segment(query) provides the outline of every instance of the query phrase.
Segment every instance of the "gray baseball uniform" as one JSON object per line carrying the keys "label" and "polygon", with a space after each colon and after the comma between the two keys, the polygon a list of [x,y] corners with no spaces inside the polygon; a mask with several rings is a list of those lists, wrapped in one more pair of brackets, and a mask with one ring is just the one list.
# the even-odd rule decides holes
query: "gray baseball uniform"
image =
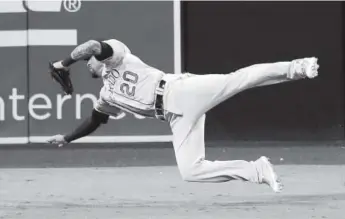
{"label": "gray baseball uniform", "polygon": [[288,76],[291,71],[291,62],[281,62],[265,64],[258,64],[227,74],[196,75],[188,73],[180,74],[167,74],[146,64],[134,55],[130,51],[122,42],[113,39],[106,41],[114,50],[114,55],[102,63],[98,63],[95,59],[89,61],[93,67],[102,74],[104,85],[100,93],[100,97],[95,109],[101,112],[111,115],[117,115],[121,110],[151,118],[158,117],[157,102],[160,94],[162,98],[162,118],[169,123],[173,134],[173,144],[177,162],[182,178],[187,181],[210,182],[221,182],[236,179],[254,182],[260,181],[255,163],[242,160],[226,161],[210,161],[205,159],[204,127],[205,119],[205,113],[216,105],[240,92],[250,88],[284,82],[292,80]]}

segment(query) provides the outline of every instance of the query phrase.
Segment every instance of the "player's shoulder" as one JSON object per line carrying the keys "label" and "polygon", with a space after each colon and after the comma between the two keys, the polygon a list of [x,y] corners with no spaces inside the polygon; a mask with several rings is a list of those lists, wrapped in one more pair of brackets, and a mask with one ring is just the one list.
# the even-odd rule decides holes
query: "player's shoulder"
{"label": "player's shoulder", "polygon": [[111,46],[114,49],[112,50],[119,51],[123,51],[125,53],[131,53],[131,52],[127,46],[126,44],[119,40],[115,39],[112,38],[112,39],[103,40],[102,42],[104,42]]}
{"label": "player's shoulder", "polygon": [[94,41],[96,41],[108,44],[108,45],[121,44],[125,45],[123,42],[114,38],[93,38]]}
{"label": "player's shoulder", "polygon": [[103,42],[110,43],[118,43],[125,44],[121,41],[113,38],[109,39],[106,39],[102,40]]}
{"label": "player's shoulder", "polygon": [[114,46],[121,45],[119,46],[125,45],[122,41],[115,39],[111,38],[113,39],[102,40],[102,42],[106,43],[111,46],[113,46],[116,45]]}

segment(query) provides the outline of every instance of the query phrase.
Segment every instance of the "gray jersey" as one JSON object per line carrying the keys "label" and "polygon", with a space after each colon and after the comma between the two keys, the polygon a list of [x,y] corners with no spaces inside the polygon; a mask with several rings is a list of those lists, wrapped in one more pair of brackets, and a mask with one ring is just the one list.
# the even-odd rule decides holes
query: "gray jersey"
{"label": "gray jersey", "polygon": [[114,39],[103,41],[111,46],[114,52],[113,56],[103,61],[103,67],[101,68],[104,87],[103,85],[100,94],[100,98],[96,107],[96,110],[112,115],[118,114],[121,110],[147,117],[154,117],[155,115],[154,110],[155,90],[165,73],[146,64],[136,56],[132,54],[126,45],[119,41]]}

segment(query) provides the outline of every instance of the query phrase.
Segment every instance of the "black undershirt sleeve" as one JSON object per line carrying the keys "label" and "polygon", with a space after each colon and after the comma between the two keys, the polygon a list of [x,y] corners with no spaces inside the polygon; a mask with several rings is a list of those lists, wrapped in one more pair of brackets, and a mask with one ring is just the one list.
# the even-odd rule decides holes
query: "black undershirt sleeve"
{"label": "black undershirt sleeve", "polygon": [[104,42],[100,41],[99,41],[101,45],[101,53],[100,55],[96,55],[95,58],[99,61],[103,61],[108,58],[112,56],[113,55],[113,51],[112,47],[108,44]]}
{"label": "black undershirt sleeve", "polygon": [[70,142],[80,138],[88,135],[95,131],[101,124],[106,124],[109,118],[109,115],[99,112],[94,109],[93,108],[92,115],[88,118],[79,126],[71,133],[64,136],[66,142]]}

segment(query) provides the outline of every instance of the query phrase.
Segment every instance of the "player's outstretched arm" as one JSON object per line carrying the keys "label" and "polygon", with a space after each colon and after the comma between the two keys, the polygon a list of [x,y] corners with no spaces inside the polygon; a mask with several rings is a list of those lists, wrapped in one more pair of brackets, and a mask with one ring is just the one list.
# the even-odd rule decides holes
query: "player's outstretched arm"
{"label": "player's outstretched arm", "polygon": [[54,67],[58,69],[61,68],[66,68],[70,66],[74,63],[80,60],[87,60],[94,56],[98,61],[102,61],[112,56],[113,54],[113,50],[111,46],[104,42],[95,40],[90,40],[80,45],[79,45],[73,50],[69,56],[62,60],[54,63]]}
{"label": "player's outstretched arm", "polygon": [[92,133],[102,124],[108,123],[107,122],[109,118],[109,115],[99,112],[94,109],[91,116],[85,120],[84,120],[82,124],[77,127],[74,131],[69,134],[65,135],[58,135],[52,136],[49,140],[48,138],[48,142],[52,144],[56,144],[60,147],[82,137],[86,136]]}

